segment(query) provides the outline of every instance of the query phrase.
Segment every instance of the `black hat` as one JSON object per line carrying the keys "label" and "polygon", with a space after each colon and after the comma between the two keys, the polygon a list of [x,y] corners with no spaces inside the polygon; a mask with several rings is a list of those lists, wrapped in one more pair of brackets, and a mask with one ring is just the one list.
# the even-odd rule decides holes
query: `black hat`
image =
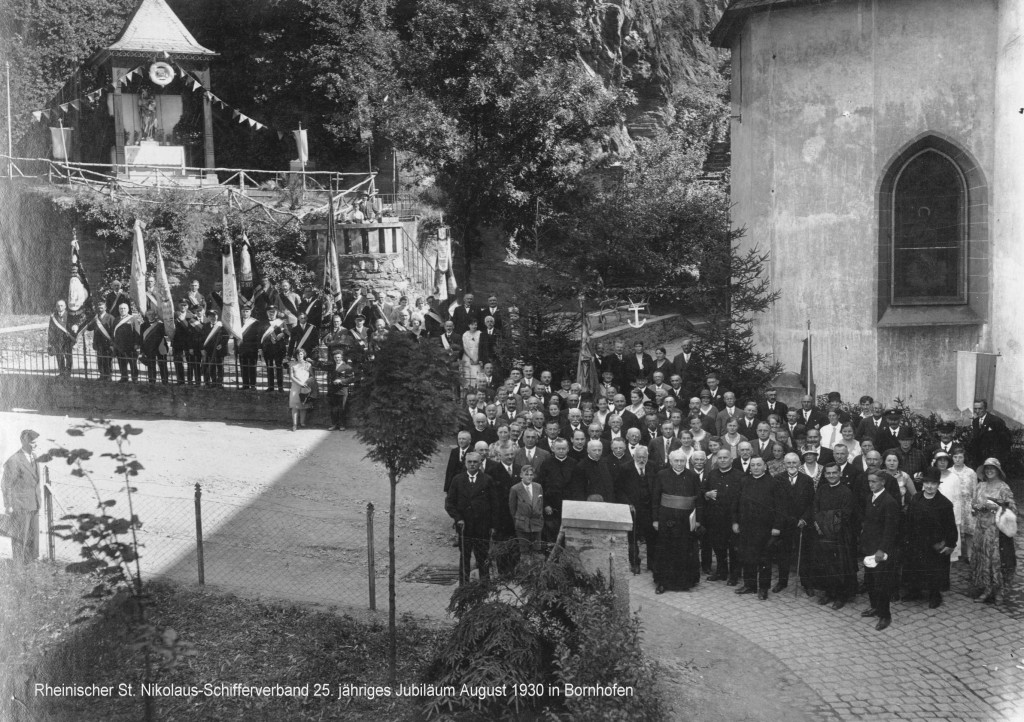
{"label": "black hat", "polygon": [[842,400],[840,392],[836,391],[828,392],[827,399],[830,402],[837,402]]}
{"label": "black hat", "polygon": [[898,409],[894,408],[890,408],[885,411],[885,418],[902,418],[902,412]]}
{"label": "black hat", "polygon": [[901,427],[897,435],[897,441],[910,440],[915,439],[914,434],[910,428],[903,426],[905,427]]}
{"label": "black hat", "polygon": [[930,482],[941,483],[941,472],[936,466],[929,466],[922,471],[921,476],[921,482]]}
{"label": "black hat", "polygon": [[246,303],[240,305],[240,310],[252,310],[252,305],[250,304]]}
{"label": "black hat", "polygon": [[362,314],[356,314],[354,318],[356,320],[366,320],[365,316]]}
{"label": "black hat", "polygon": [[936,425],[937,431],[947,433],[951,433],[955,431],[955,423],[952,421],[942,421]]}
{"label": "black hat", "polygon": [[179,305],[189,305],[190,301],[186,298],[182,298],[177,301],[178,306]]}

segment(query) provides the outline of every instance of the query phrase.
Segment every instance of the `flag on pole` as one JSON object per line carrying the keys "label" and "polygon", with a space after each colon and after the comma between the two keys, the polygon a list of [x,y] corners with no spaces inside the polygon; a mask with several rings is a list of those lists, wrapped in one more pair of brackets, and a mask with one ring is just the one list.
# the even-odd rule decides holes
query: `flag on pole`
{"label": "flag on pole", "polygon": [[90,294],[90,289],[79,255],[80,249],[76,234],[73,230],[73,237],[71,243],[71,265],[67,299],[68,311],[73,314],[78,314],[85,308]]}
{"label": "flag on pole", "polygon": [[169,281],[166,273],[165,266],[160,247],[158,242],[155,246],[155,291],[158,307],[157,311],[160,319],[163,323],[168,342],[172,343],[175,331],[174,308]]}
{"label": "flag on pole", "polygon": [[327,241],[325,252],[323,290],[335,299],[340,299],[342,293],[338,260],[337,235],[336,220],[334,210],[333,197],[329,195]]}
{"label": "flag on pole", "polygon": [[594,354],[591,347],[591,337],[590,320],[581,303],[582,318],[581,341],[576,373],[576,382],[580,384],[584,393],[596,394],[598,383]]}
{"label": "flag on pole", "polygon": [[222,297],[223,301],[222,316],[223,328],[234,335],[236,339],[241,340],[241,323],[238,290],[235,273],[232,244],[228,235],[226,244],[222,248]]}
{"label": "flag on pole", "polygon": [[146,265],[143,234],[143,223],[137,218],[134,224],[134,232],[131,263],[131,269],[129,283],[129,295],[135,305],[136,311],[141,316],[145,316],[147,309],[146,282]]}
{"label": "flag on pole", "polygon": [[803,343],[800,375],[799,376],[801,383],[807,394],[816,399],[815,392],[815,384],[813,378],[812,351],[812,336],[810,328],[810,322],[808,319],[807,326],[807,335]]}
{"label": "flag on pole", "polygon": [[292,131],[298,148],[298,160],[303,163],[307,163],[309,158],[307,131],[303,129]]}

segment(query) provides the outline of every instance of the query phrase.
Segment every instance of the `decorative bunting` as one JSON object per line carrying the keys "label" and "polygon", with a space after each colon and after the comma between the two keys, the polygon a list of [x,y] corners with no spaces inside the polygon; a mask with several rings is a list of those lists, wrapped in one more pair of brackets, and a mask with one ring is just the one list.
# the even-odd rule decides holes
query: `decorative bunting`
{"label": "decorative bunting", "polygon": [[33,119],[37,122],[40,122],[42,118],[43,112],[44,111],[38,110],[32,112]]}

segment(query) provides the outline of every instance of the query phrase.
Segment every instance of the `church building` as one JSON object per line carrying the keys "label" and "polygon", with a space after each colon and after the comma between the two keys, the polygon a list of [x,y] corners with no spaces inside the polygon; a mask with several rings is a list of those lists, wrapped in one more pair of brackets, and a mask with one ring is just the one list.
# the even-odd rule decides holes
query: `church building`
{"label": "church building", "polygon": [[838,390],[847,401],[866,393],[887,404],[899,396],[916,409],[934,410],[950,418],[980,396],[1003,417],[1024,423],[1024,140],[1024,0],[732,0],[712,34],[713,44],[731,51],[731,195],[734,226],[745,230],[741,245],[770,252],[769,278],[782,299],[756,322],[757,342],[792,370],[801,367],[801,344],[811,323],[815,380],[819,390]]}

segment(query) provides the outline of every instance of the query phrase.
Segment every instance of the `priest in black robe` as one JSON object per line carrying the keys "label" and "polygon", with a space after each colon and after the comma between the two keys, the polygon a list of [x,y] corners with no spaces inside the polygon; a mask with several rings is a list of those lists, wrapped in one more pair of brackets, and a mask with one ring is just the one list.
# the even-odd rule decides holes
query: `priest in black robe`
{"label": "priest in black robe", "polygon": [[686,460],[682,451],[676,450],[669,454],[670,468],[662,470],[655,476],[652,497],[653,526],[658,532],[654,571],[656,593],[661,594],[668,590],[679,591],[688,591],[699,582],[700,572],[697,543],[697,536],[704,522],[704,498],[699,479],[693,471],[686,468]]}
{"label": "priest in black robe", "polygon": [[814,501],[815,552],[821,574],[821,584],[824,590],[818,600],[821,605],[832,603],[832,608],[838,610],[845,605],[848,591],[856,588],[856,559],[852,552],[855,537],[853,521],[854,517],[854,500],[852,491],[843,481],[838,463],[831,462],[824,467],[823,474],[825,483],[819,483]]}
{"label": "priest in black robe", "polygon": [[907,556],[903,572],[909,588],[908,600],[919,598],[923,589],[929,596],[929,608],[936,608],[942,604],[941,591],[949,575],[950,556],[957,543],[958,533],[952,502],[943,495],[938,493],[941,472],[930,466],[924,473],[921,491],[911,500],[907,510]]}
{"label": "priest in black robe", "polygon": [[736,590],[736,594],[758,593],[760,599],[767,599],[771,578],[770,556],[772,544],[777,542],[783,524],[781,494],[778,481],[766,473],[766,461],[758,457],[752,457],[749,463],[749,477],[744,480],[734,506],[733,517],[733,531],[738,534],[737,551],[742,566],[744,583]]}

